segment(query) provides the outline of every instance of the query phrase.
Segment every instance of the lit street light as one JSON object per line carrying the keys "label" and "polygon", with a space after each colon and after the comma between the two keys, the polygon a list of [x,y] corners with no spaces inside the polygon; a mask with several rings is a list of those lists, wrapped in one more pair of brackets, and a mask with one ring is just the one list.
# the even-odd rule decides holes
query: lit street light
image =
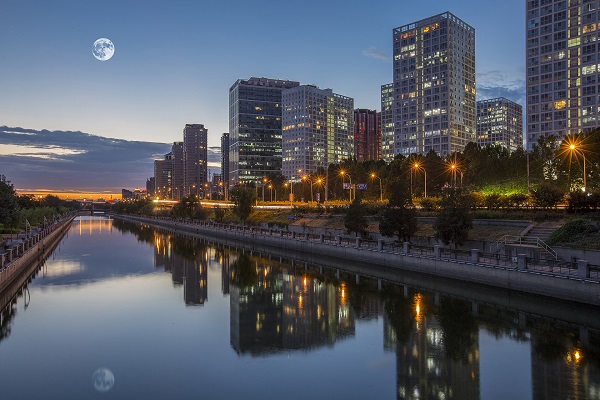
{"label": "lit street light", "polygon": [[379,180],[380,192],[380,202],[383,202],[382,185],[382,179],[374,174],[376,173],[371,173],[371,175],[370,175],[372,179],[377,179]]}
{"label": "lit street light", "polygon": [[345,177],[347,176],[349,180],[350,184],[350,192],[349,199],[351,203],[352,201],[352,187],[353,189],[352,181],[350,175],[345,172],[347,171],[342,170],[341,169],[340,174],[342,177],[342,182],[343,182]]}
{"label": "lit street light", "polygon": [[[426,199],[427,195],[427,190],[426,192],[427,186],[427,174],[425,169],[422,165],[417,162],[413,164],[413,168],[416,170],[422,170],[424,173],[424,196]],[[412,190],[411,188],[411,192],[412,194]],[[412,179],[411,182],[412,184]]]}
{"label": "lit street light", "polygon": [[583,160],[583,186],[582,190],[585,192],[587,187],[586,166],[586,159],[585,155],[581,149],[577,147],[577,143],[571,143],[569,146],[569,151],[570,149],[572,156],[573,154],[578,155],[576,154],[581,153]]}

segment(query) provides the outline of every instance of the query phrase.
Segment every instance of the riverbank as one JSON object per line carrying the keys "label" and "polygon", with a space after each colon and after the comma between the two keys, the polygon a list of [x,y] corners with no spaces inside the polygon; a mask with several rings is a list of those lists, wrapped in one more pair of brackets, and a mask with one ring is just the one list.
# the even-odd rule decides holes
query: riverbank
{"label": "riverbank", "polygon": [[4,304],[6,299],[12,298],[14,294],[8,293],[10,287],[18,287],[23,285],[14,285],[20,279],[26,280],[29,275],[46,256],[52,251],[54,247],[62,238],[69,228],[72,221],[77,215],[77,213],[72,213],[59,220],[43,228],[37,229],[33,232],[26,234],[17,235],[16,239],[3,244],[3,250],[0,255],[0,305]]}
{"label": "riverbank", "polygon": [[527,256],[522,255],[514,259],[496,259],[484,258],[476,248],[467,255],[449,252],[437,245],[429,251],[406,244],[400,249],[387,246],[381,239],[376,246],[366,245],[358,238],[353,244],[342,240],[340,236],[329,238],[322,234],[318,236],[307,234],[299,235],[292,231],[251,228],[202,222],[191,222],[177,221],[165,218],[149,218],[134,216],[114,215],[114,217],[147,224],[168,229],[173,233],[191,234],[200,237],[207,237],[223,245],[236,247],[243,246],[252,250],[265,252],[276,251],[295,256],[308,262],[319,263],[325,258],[334,258],[349,264],[360,263],[366,271],[371,266],[389,269],[396,273],[415,272],[440,278],[457,280],[593,305],[600,305],[600,282],[598,270],[581,260],[577,269],[555,271],[552,267],[543,268],[536,265],[529,265]]}

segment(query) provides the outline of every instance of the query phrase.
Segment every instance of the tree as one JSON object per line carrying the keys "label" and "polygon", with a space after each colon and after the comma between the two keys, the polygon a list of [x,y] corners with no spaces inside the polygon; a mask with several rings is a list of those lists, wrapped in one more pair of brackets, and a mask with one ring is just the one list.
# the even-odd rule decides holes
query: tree
{"label": "tree", "polygon": [[545,182],[540,183],[537,188],[532,191],[533,202],[537,206],[545,208],[555,207],[563,198],[564,194],[563,190],[548,181],[543,181]]}
{"label": "tree", "polygon": [[467,239],[469,230],[472,228],[472,215],[470,211],[470,202],[467,196],[463,195],[459,189],[451,188],[446,191],[440,202],[440,206],[441,210],[434,224],[434,228],[436,232],[435,237],[442,240],[445,245],[454,244],[454,247],[462,245]]}
{"label": "tree", "polygon": [[6,179],[4,175],[0,175],[0,223],[12,228],[17,223],[19,216],[17,196],[13,185]]}
{"label": "tree", "polygon": [[174,205],[172,211],[173,215],[178,218],[197,219],[202,219],[205,215],[201,209],[201,205],[197,199],[194,195],[190,195],[181,199],[179,203]]}
{"label": "tree", "polygon": [[234,201],[234,206],[233,211],[240,219],[243,225],[245,223],[252,212],[253,206],[256,200],[256,193],[254,189],[246,186],[235,186],[230,192],[231,196]]}
{"label": "tree", "polygon": [[379,227],[380,233],[385,236],[390,237],[397,235],[399,240],[407,241],[417,230],[417,225],[416,210],[414,206],[405,180],[397,180],[393,186],[392,193],[388,202],[381,216]]}
{"label": "tree", "polygon": [[217,206],[215,206],[214,209],[215,221],[219,223],[222,223],[226,214],[226,210]]}
{"label": "tree", "polygon": [[348,208],[344,221],[346,230],[349,232],[355,232],[356,235],[361,234],[361,236],[366,236],[367,232],[368,223],[366,219],[366,210],[364,205],[363,205],[360,197],[356,197],[353,201]]}

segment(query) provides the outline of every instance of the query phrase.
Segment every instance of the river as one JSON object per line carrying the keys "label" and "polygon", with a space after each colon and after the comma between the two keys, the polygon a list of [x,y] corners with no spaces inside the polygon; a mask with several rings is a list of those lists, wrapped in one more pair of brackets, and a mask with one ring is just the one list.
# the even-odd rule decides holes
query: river
{"label": "river", "polygon": [[[479,302],[465,290],[463,295],[429,291],[397,282],[384,282],[380,289],[376,279],[362,279],[321,266],[242,253],[155,230],[151,227],[100,217],[79,217],[26,289],[4,313],[0,336],[0,397],[4,399],[231,399],[542,399],[600,399],[600,331],[554,318],[552,301],[542,313],[531,314],[515,308]],[[597,310],[586,308],[592,317]]]}

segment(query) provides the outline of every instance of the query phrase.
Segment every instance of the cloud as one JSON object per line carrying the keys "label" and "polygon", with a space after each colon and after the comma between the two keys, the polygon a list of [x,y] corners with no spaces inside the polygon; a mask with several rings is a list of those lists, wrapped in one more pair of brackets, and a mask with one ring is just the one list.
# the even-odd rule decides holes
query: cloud
{"label": "cloud", "polygon": [[372,46],[362,51],[362,55],[369,58],[372,58],[388,62],[392,60],[392,57],[386,53],[386,52],[375,47]]}
{"label": "cloud", "polygon": [[504,97],[510,100],[525,106],[526,97],[525,76],[524,71],[508,71],[492,70],[490,71],[484,71],[477,74],[477,100],[489,99],[499,97]]}
{"label": "cloud", "polygon": [[[153,169],[155,159],[159,159],[171,150],[171,144],[137,141],[131,141],[101,137],[82,132],[37,130],[0,126],[0,174],[5,175],[17,189],[28,190],[47,188],[58,191],[74,190],[94,192],[109,192],[118,193],[123,188],[145,187],[146,179],[154,174]],[[220,159],[220,151],[210,147],[208,154],[208,161],[211,166],[211,173],[220,171],[215,162]]]}

